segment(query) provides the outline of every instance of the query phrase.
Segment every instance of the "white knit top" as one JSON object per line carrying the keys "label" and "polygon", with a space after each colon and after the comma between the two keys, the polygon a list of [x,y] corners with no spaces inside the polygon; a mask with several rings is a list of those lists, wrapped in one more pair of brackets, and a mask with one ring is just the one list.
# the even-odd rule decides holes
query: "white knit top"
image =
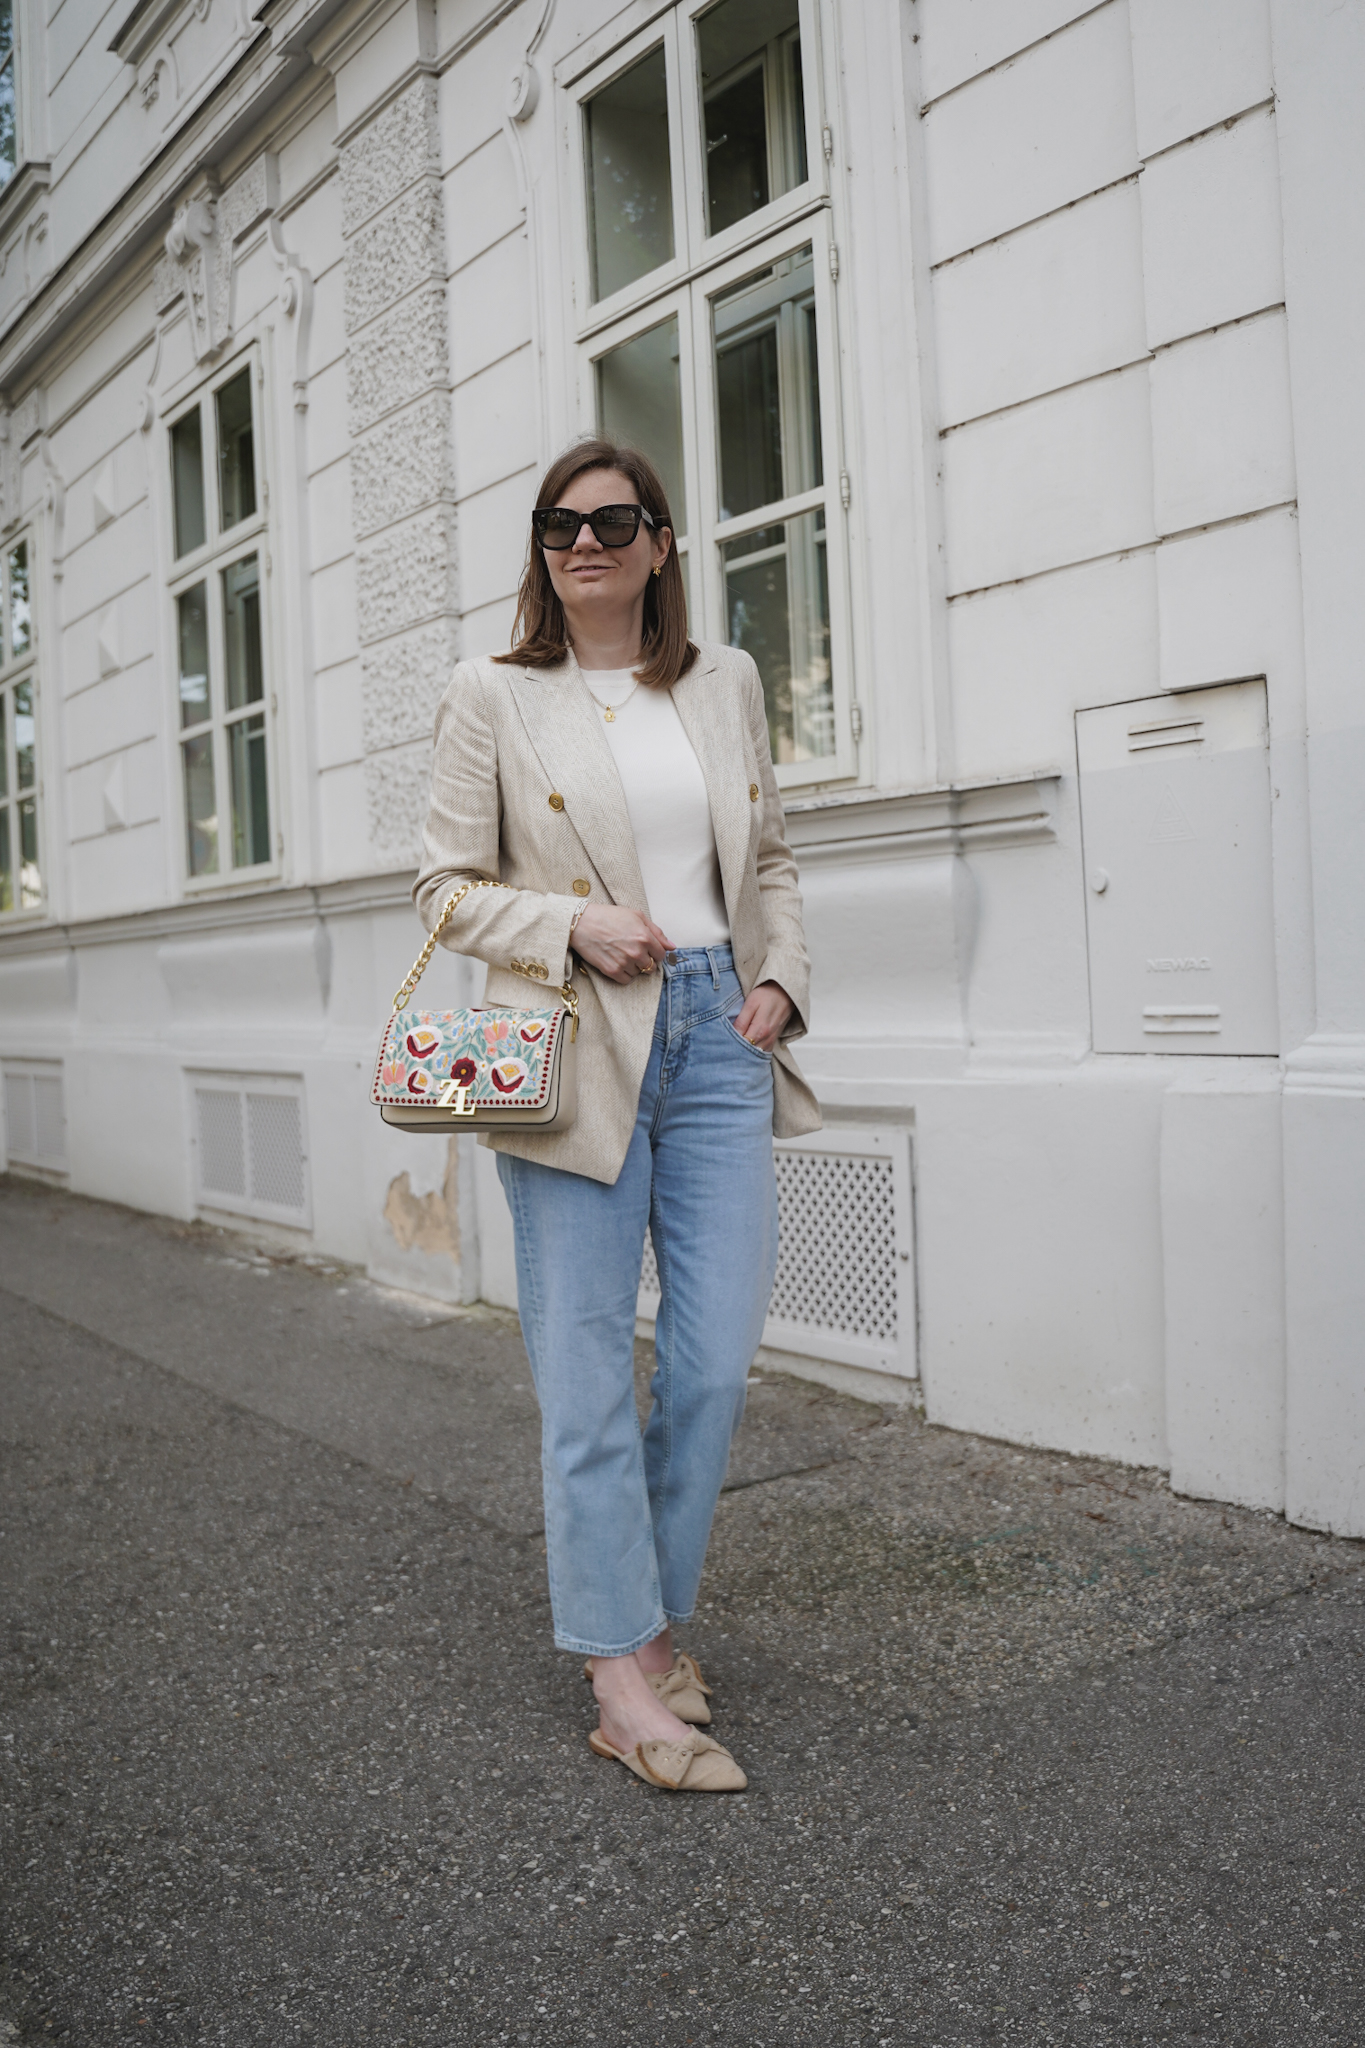
{"label": "white knit top", "polygon": [[[674,705],[671,691],[637,684],[631,670],[583,670],[583,680],[594,699],[593,714],[602,724],[619,774],[634,835],[650,916],[676,948],[725,944],[730,936],[706,787],[701,767]],[[604,722],[603,706],[616,708],[614,722]]]}

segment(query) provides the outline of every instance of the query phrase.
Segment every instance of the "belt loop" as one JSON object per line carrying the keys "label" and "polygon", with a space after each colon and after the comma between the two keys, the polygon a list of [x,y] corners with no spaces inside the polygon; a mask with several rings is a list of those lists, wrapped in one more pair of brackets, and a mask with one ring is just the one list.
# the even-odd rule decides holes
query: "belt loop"
{"label": "belt loop", "polygon": [[720,977],[715,954],[715,949],[707,946],[706,953],[712,976],[713,988],[718,991],[720,986]]}

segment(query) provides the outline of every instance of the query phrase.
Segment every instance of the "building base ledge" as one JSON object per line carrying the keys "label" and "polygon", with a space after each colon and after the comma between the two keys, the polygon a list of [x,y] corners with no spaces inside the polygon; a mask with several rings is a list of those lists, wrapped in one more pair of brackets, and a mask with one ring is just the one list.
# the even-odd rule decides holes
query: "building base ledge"
{"label": "building base ledge", "polygon": [[1285,1060],[1285,1095],[1316,1094],[1365,1097],[1365,1034],[1324,1034],[1313,1036]]}

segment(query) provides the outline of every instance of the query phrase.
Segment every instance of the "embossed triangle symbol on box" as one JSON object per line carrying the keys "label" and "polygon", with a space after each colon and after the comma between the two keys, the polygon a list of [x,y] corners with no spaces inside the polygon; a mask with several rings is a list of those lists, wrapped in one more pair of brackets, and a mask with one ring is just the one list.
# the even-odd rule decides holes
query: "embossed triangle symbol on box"
{"label": "embossed triangle symbol on box", "polygon": [[1177,799],[1172,788],[1168,783],[1158,804],[1148,838],[1149,842],[1165,842],[1196,839],[1197,835]]}

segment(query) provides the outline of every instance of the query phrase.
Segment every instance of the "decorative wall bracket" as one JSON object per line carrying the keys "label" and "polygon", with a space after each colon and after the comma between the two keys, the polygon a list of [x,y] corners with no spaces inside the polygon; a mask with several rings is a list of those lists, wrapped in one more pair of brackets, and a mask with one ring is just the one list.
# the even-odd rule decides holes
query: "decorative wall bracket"
{"label": "decorative wall bracket", "polygon": [[275,159],[263,153],[220,193],[212,167],[203,169],[175,207],[172,223],[165,237],[165,257],[157,264],[154,294],[157,313],[165,311],[179,296],[184,296],[196,361],[202,364],[213,357],[233,338],[232,293],[236,241],[272,212],[276,190]]}
{"label": "decorative wall bracket", "polygon": [[293,404],[301,412],[307,408],[308,358],[313,292],[311,274],[301,263],[298,257],[286,248],[278,219],[272,216],[267,222],[267,245],[280,273],[278,301],[282,315],[294,322]]}
{"label": "decorative wall bracket", "polygon": [[196,361],[202,363],[217,352],[229,335],[220,331],[218,279],[219,251],[216,195],[206,192],[191,197],[178,206],[165,240],[166,255],[179,274],[179,289],[183,291]]}

